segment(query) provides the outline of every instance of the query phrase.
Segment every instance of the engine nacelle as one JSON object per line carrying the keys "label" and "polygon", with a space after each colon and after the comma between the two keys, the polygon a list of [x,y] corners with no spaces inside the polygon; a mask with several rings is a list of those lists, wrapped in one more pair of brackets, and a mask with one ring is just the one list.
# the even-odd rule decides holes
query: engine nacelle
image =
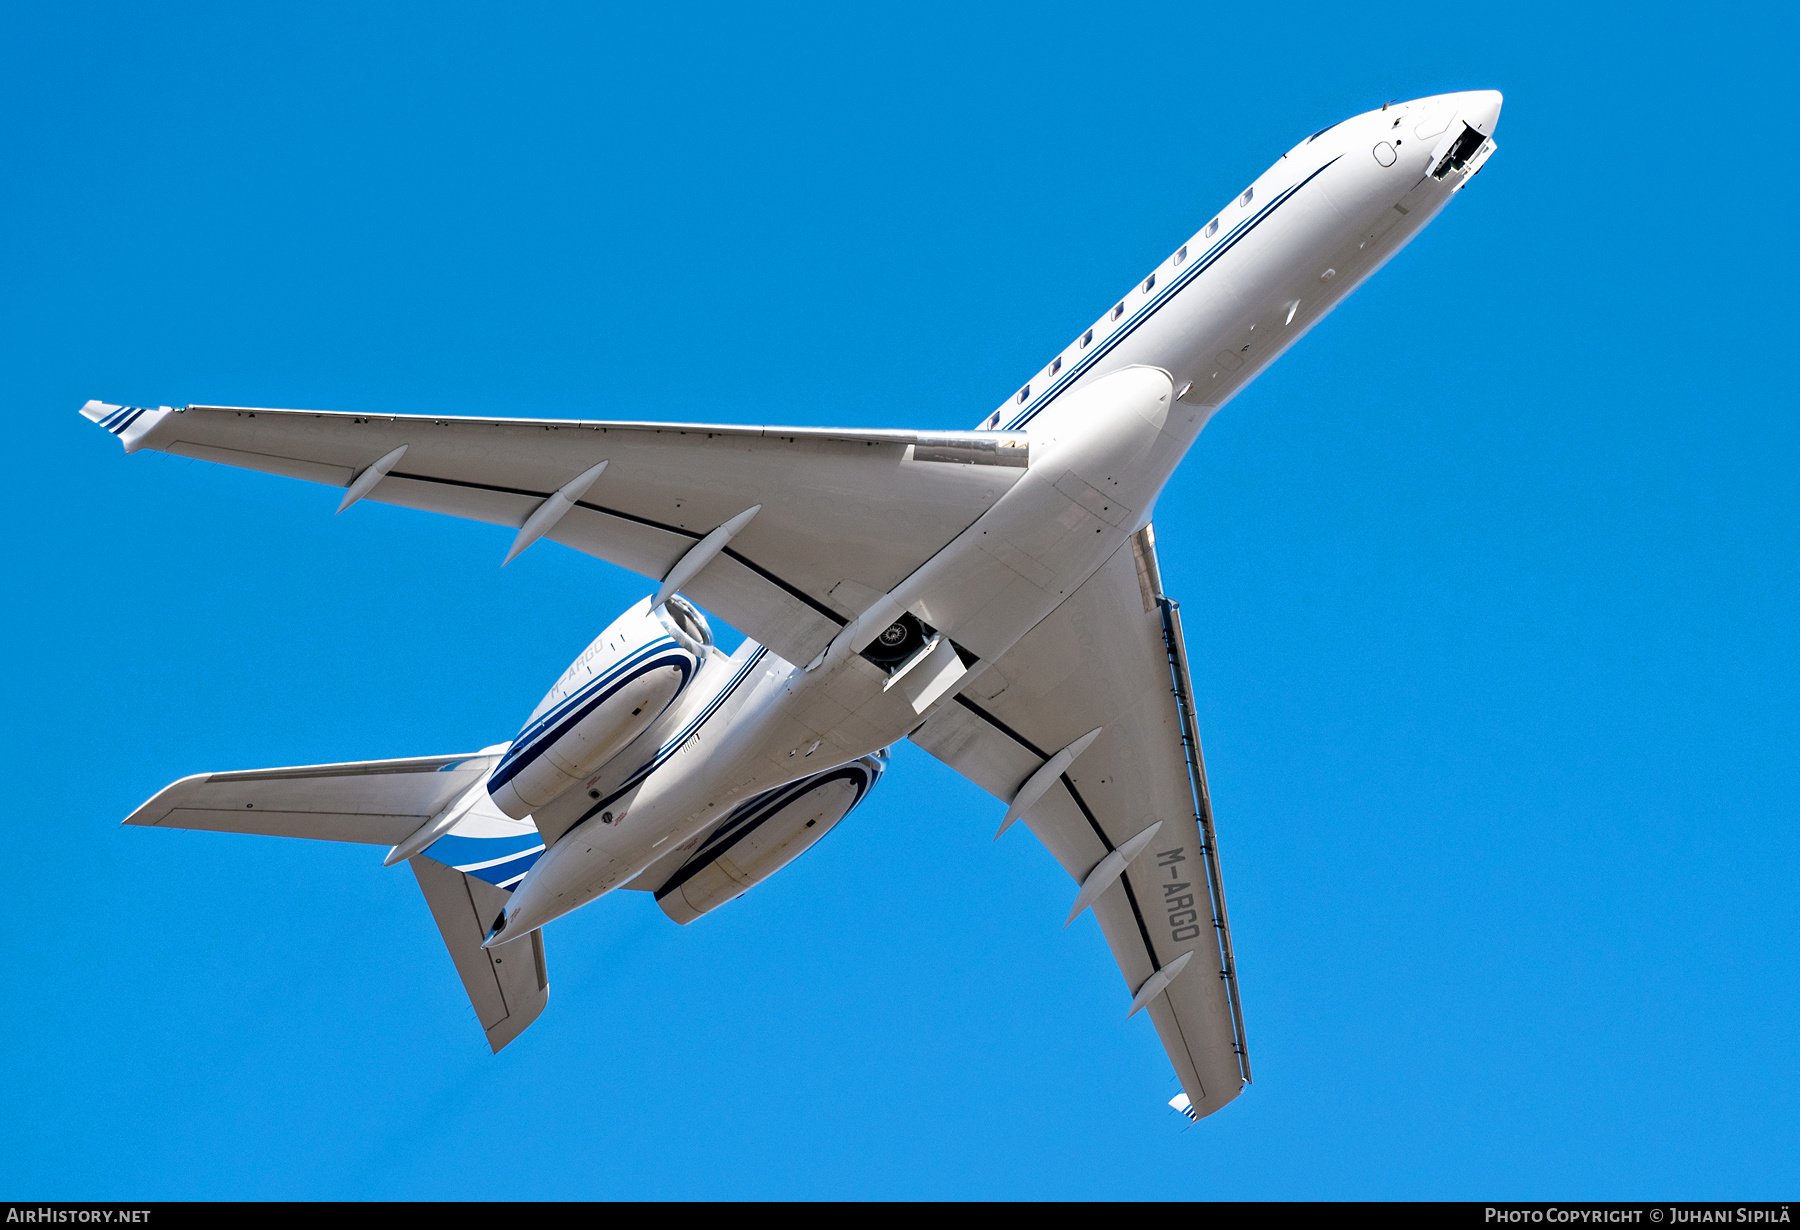
{"label": "engine nacelle", "polygon": [[643,733],[671,706],[696,675],[712,644],[711,630],[699,612],[677,595],[653,611],[645,598],[616,620],[575,660],[533,712],[492,775],[487,788],[496,805],[507,815],[520,820],[580,783]]}
{"label": "engine nacelle", "polygon": [[827,833],[863,799],[885,770],[889,754],[885,750],[760,794],[738,805],[697,847],[691,856],[655,891],[657,902],[670,918],[683,925],[737,897],[794,860]]}

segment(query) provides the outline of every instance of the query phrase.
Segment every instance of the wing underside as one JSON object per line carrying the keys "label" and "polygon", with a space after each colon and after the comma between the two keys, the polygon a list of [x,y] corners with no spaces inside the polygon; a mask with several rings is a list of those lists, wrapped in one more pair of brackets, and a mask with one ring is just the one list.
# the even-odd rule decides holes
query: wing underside
{"label": "wing underside", "polygon": [[1024,472],[1029,438],[1006,432],[936,433],[543,420],[371,416],[237,407],[133,408],[90,402],[82,412],[120,436],[128,451],[149,449],[341,487],[371,480],[364,498],[520,529],[560,491],[603,461],[607,468],[551,523],[544,536],[659,581],[706,535],[754,507],[756,514],[700,572],[682,585],[682,591],[789,662],[809,662],[838,631],[979,517]]}
{"label": "wing underside", "polygon": [[[1162,595],[1151,532],[1146,526],[1062,606],[912,736],[915,742],[1002,800],[1009,800],[1055,754],[1098,726],[1101,732],[1022,818],[1078,885],[1095,876],[1107,885],[1093,902],[1093,911],[1134,997],[1147,999],[1146,1007],[1175,1069],[1187,1101],[1174,1103],[1194,1118],[1212,1113],[1236,1097],[1250,1077],[1228,921],[1177,605]],[[1155,825],[1156,831],[1110,883],[1108,856]]]}

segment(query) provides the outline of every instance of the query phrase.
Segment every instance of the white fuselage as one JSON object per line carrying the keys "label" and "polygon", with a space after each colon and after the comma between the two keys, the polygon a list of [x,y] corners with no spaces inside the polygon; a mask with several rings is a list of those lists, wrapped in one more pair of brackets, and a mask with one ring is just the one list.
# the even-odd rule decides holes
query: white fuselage
{"label": "white fuselage", "polygon": [[[741,799],[887,746],[903,738],[1075,591],[1150,517],[1156,498],[1210,416],[1418,232],[1486,160],[1501,98],[1488,91],[1436,96],[1364,114],[1325,130],[1290,150],[981,424],[982,429],[1030,432],[1030,468],[977,522],[848,625],[814,663],[788,663],[752,644],[726,660],[714,653],[649,749],[633,744],[604,786],[577,792],[574,819],[519,883],[494,941],[509,940],[617,887],[692,839]],[[863,656],[869,644],[908,613],[942,639],[899,676]]]}

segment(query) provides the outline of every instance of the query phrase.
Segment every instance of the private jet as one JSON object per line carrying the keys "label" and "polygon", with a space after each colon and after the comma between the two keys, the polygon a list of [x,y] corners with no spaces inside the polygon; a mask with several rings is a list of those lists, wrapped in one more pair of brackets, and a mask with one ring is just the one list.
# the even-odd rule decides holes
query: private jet
{"label": "private jet", "polygon": [[[546,538],[643,576],[655,589],[605,628],[556,681],[511,739],[470,753],[192,775],[163,788],[124,823],[372,844],[412,868],[493,1051],[516,1039],[548,1002],[544,927],[615,890],[645,891],[679,925],[709,914],[791,863],[840,823],[883,779],[891,745],[908,739],[995,797],[998,833],[1020,822],[1074,880],[1069,922],[1091,909],[1123,976],[1127,1016],[1147,1012],[1181,1083],[1173,1108],[1195,1120],[1231,1103],[1252,1079],[1244,1017],[1179,605],[1164,592],[1151,517],[1158,497],[1212,416],[1426,226],[1490,159],[1502,95],[1476,90],[1389,104],[1308,135],[1205,221],[970,431],[875,430],[626,421],[395,415],[206,405],[135,407],[91,401],[80,411],[135,452],[148,449],[341,488],[340,512],[365,499],[487,522],[513,531],[502,564]],[[748,637],[730,654],[716,644],[708,614]]]}

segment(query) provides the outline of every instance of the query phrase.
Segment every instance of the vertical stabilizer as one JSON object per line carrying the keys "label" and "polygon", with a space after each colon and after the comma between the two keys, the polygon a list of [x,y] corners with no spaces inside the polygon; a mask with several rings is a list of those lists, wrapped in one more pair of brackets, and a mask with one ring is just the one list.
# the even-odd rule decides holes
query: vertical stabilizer
{"label": "vertical stabilizer", "polygon": [[503,910],[511,894],[507,890],[420,855],[409,860],[492,1049],[497,1053],[536,1019],[547,1003],[547,976],[541,930],[483,951],[481,946],[491,921]]}

